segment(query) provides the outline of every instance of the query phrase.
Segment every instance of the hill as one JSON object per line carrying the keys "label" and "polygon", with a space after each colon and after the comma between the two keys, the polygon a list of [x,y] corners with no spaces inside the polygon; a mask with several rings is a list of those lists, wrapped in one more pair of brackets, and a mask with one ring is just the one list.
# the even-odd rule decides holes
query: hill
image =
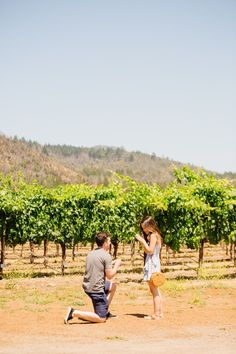
{"label": "hill", "polygon": [[23,139],[19,140],[16,138],[8,138],[4,135],[0,135],[0,172],[4,175],[10,174],[16,176],[20,171],[25,177],[26,181],[30,182],[36,179],[41,184],[48,186],[52,186],[61,183],[74,183],[79,181],[79,177],[76,172],[57,161],[45,155],[42,151],[42,147],[39,144],[37,149],[35,143],[27,142]]}
{"label": "hill", "polygon": [[[27,141],[23,138],[15,138],[6,137],[3,133],[0,137],[0,152],[1,156],[0,165],[0,170],[4,175],[11,174],[15,175],[20,171],[25,177],[27,181],[38,180],[40,184],[47,186],[54,186],[58,184],[69,183],[80,183],[85,182],[91,184],[98,184],[102,183],[106,185],[114,172],[129,176],[136,180],[150,183],[155,182],[164,187],[173,180],[173,171],[174,167],[183,167],[182,163],[165,158],[160,158],[154,154],[150,155],[137,151],[129,152],[121,147],[96,146],[91,148],[85,147],[78,147],[67,145],[51,145],[49,144],[41,145],[37,142]],[[217,176],[231,179],[236,178],[236,174],[231,173]],[[197,167],[190,166],[192,169]]]}

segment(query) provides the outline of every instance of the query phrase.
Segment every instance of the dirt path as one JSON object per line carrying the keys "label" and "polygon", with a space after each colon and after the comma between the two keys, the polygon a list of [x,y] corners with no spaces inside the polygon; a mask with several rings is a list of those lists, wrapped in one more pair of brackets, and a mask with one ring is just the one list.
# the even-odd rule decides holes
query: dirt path
{"label": "dirt path", "polygon": [[[70,293],[81,286],[74,284],[79,278],[59,278],[50,279],[30,279],[12,282],[3,280],[0,284],[1,297],[5,301],[0,308],[1,323],[0,342],[0,354],[63,354],[86,353],[167,353],[227,354],[236,353],[236,279],[225,280],[215,283],[186,282],[179,287],[176,283],[163,289],[164,307],[164,318],[158,321],[146,321],[143,316],[151,312],[152,306],[151,298],[144,284],[135,285],[121,284],[112,305],[112,311],[119,315],[119,319],[110,319],[104,324],[92,324],[76,320],[71,321],[70,325],[63,325],[63,319],[66,309],[65,303],[71,301]],[[92,308],[89,300],[84,295],[80,295],[84,304],[82,308]],[[51,297],[47,304],[44,296],[46,292]]]}

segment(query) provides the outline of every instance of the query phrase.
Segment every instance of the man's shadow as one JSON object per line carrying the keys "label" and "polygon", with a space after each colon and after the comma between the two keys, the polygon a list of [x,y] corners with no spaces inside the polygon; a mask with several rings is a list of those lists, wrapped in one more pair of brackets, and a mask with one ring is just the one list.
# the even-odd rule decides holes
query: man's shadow
{"label": "man's shadow", "polygon": [[148,315],[145,314],[135,313],[128,313],[125,315],[132,316],[139,318],[143,318]]}
{"label": "man's shadow", "polygon": [[[76,325],[81,324],[79,325],[84,324],[82,325],[91,324],[96,324],[95,322],[91,322],[86,320],[79,319],[79,321],[77,322],[68,323],[68,325]],[[139,318],[145,318],[143,317],[147,316],[147,314],[135,313],[127,313],[124,315],[129,316],[131,316]]]}
{"label": "man's shadow", "polygon": [[89,321],[79,319],[78,322],[72,322],[67,324],[70,325],[87,325],[91,324],[92,325],[97,323]]}

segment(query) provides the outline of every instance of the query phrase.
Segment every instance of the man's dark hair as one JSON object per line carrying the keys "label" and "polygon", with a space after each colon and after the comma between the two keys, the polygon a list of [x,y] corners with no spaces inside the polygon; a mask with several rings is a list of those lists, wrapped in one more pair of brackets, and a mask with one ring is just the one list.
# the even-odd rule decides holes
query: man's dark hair
{"label": "man's dark hair", "polygon": [[96,234],[95,241],[98,247],[102,247],[105,241],[107,241],[107,240],[110,236],[110,234],[106,232],[100,232]]}

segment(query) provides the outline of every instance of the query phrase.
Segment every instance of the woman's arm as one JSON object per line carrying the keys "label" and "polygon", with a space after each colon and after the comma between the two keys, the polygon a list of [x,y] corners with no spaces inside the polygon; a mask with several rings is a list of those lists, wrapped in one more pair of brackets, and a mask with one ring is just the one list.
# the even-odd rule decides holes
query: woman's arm
{"label": "woman's arm", "polygon": [[137,235],[136,234],[135,239],[138,241],[143,245],[145,253],[147,254],[151,254],[151,256],[154,252],[154,249],[157,242],[157,238],[155,234],[151,234],[150,239],[150,244],[148,245],[146,241],[145,242],[144,238],[139,235]]}

